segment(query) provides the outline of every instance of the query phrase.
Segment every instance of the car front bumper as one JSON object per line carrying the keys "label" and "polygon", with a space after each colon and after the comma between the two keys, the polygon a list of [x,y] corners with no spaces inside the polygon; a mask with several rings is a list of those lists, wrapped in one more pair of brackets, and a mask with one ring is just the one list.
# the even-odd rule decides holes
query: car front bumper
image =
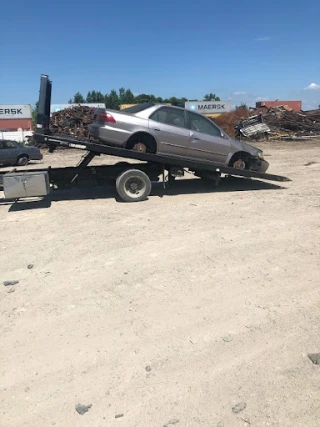
{"label": "car front bumper", "polygon": [[265,173],[267,170],[269,166],[269,163],[263,159],[261,159],[258,157],[256,157],[251,163],[249,169],[260,173]]}
{"label": "car front bumper", "polygon": [[268,162],[264,160],[260,160],[260,164],[261,163],[259,168],[258,171],[258,172],[265,173],[269,167],[269,163]]}

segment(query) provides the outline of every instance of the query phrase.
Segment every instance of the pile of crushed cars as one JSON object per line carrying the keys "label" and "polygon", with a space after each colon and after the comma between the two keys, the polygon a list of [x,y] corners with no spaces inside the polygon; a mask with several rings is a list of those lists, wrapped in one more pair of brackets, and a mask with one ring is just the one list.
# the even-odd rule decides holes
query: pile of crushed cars
{"label": "pile of crushed cars", "polygon": [[87,106],[77,106],[65,109],[53,113],[50,122],[50,130],[52,134],[59,135],[67,135],[75,137],[84,138],[88,137],[88,125],[93,122],[94,114],[95,109]]}
{"label": "pile of crushed cars", "polygon": [[297,112],[290,109],[286,106],[281,106],[274,108],[268,109],[264,107],[254,110],[254,114],[236,121],[234,125],[235,132],[235,136],[240,139],[243,137],[249,139],[273,138],[276,139],[301,139],[320,138],[320,110],[316,110],[303,112],[304,111]]}

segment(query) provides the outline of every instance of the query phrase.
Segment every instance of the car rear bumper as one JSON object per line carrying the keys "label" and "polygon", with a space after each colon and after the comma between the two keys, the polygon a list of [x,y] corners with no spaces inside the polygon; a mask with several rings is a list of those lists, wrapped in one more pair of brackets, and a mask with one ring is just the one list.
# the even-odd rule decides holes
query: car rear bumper
{"label": "car rear bumper", "polygon": [[37,153],[39,154],[33,154],[30,156],[30,160],[42,160],[43,158],[43,157],[42,153]]}
{"label": "car rear bumper", "polygon": [[118,147],[125,147],[127,141],[131,135],[131,133],[127,132],[122,129],[116,128],[112,126],[102,126],[91,124],[89,127],[89,136],[93,137],[103,143],[107,145]]}

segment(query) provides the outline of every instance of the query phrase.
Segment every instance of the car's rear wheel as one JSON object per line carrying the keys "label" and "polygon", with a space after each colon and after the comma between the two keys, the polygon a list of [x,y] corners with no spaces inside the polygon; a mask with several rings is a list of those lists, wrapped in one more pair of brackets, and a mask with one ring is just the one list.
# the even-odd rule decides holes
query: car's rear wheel
{"label": "car's rear wheel", "polygon": [[29,161],[29,157],[26,155],[22,155],[18,157],[17,162],[16,162],[18,166],[23,166],[27,165]]}
{"label": "car's rear wheel", "polygon": [[134,151],[136,151],[146,153],[147,151],[147,146],[144,142],[136,141],[133,146],[132,149]]}
{"label": "car's rear wheel", "polygon": [[145,153],[151,153],[155,154],[157,150],[156,143],[156,142],[152,136],[145,133],[139,133],[135,135],[134,135],[129,139],[127,143],[126,148],[131,150],[140,152]]}

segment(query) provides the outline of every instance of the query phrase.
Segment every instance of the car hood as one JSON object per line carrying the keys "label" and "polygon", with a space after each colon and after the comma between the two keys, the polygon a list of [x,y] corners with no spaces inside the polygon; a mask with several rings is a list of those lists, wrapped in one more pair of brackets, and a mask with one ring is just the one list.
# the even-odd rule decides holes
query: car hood
{"label": "car hood", "polygon": [[258,153],[262,153],[262,150],[259,149],[246,143],[230,138],[230,145],[236,149],[236,150],[248,152],[251,155],[256,157],[260,154]]}

